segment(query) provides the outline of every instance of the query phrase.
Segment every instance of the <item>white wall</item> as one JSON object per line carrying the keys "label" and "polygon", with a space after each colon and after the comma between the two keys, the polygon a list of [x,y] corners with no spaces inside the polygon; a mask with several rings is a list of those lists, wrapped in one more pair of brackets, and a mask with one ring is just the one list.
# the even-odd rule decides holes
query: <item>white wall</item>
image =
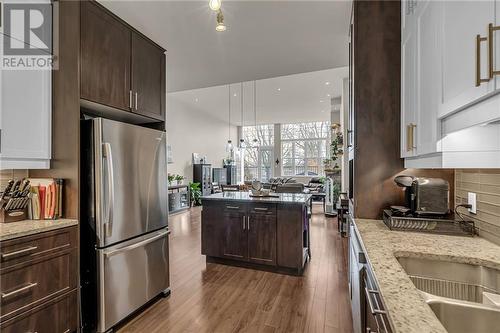
{"label": "white wall", "polygon": [[[228,123],[202,112],[191,104],[186,103],[177,97],[177,93],[167,94],[167,103],[168,107],[167,116],[167,127],[168,143],[172,148],[173,163],[168,165],[168,172],[182,175],[190,181],[192,180],[192,153],[194,152],[207,157],[207,162],[212,164],[213,167],[222,167],[222,160],[228,156],[224,148],[228,138]],[[236,126],[231,126],[231,136],[233,143],[236,143],[237,131]]]}

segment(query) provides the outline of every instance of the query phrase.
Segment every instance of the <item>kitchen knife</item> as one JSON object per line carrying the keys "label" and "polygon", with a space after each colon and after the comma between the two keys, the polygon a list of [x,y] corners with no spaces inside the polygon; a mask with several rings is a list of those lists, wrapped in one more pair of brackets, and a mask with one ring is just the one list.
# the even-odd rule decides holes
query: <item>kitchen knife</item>
{"label": "kitchen knife", "polygon": [[4,200],[7,195],[10,191],[12,187],[14,184],[14,180],[9,180],[9,181],[2,194],[1,199],[2,200]]}
{"label": "kitchen knife", "polygon": [[30,183],[30,180],[28,179],[24,179],[19,189],[20,192],[24,192],[26,190]]}
{"label": "kitchen knife", "polygon": [[11,192],[15,192],[15,191],[19,190],[19,188],[21,184],[21,179],[20,179],[16,181],[11,191]]}

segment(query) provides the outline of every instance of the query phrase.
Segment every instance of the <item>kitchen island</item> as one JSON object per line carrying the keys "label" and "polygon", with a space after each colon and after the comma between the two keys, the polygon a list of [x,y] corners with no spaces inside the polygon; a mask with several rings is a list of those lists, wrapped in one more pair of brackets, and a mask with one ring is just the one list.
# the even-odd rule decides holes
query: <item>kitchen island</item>
{"label": "kitchen island", "polygon": [[202,220],[201,253],[207,256],[207,262],[213,262],[266,270],[289,274],[301,275],[307,261],[310,257],[309,224],[309,211],[311,195],[307,194],[277,193],[270,197],[252,197],[249,192],[226,192],[202,197]]}

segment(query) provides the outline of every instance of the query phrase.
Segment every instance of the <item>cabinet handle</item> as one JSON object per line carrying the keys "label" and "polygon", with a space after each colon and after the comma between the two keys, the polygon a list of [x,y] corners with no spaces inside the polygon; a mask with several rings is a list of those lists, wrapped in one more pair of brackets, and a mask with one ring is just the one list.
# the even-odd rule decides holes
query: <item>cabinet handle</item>
{"label": "cabinet handle", "polygon": [[246,222],[245,218],[247,217],[243,216],[242,219],[242,226],[244,231],[246,228]]}
{"label": "cabinet handle", "polygon": [[250,230],[250,216],[248,216],[247,219],[247,230]]}
{"label": "cabinet handle", "polygon": [[29,247],[19,250],[3,254],[2,252],[1,257],[3,259],[8,259],[9,257],[27,253],[35,250],[39,247],[35,246],[29,246]]}
{"label": "cabinet handle", "polygon": [[491,22],[488,27],[488,44],[489,48],[488,52],[489,74],[489,78],[492,79],[494,75],[500,75],[500,70],[495,70],[494,67],[494,32],[500,30],[500,26],[494,26]]}
{"label": "cabinet handle", "polygon": [[3,293],[2,291],[1,298],[2,300],[9,297],[14,296],[18,294],[33,288],[33,287],[37,286],[37,283],[30,283],[27,285],[22,287],[7,293]]}
{"label": "cabinet handle", "polygon": [[415,144],[414,143],[414,129],[415,129],[417,125],[412,123],[411,123],[406,126],[407,139],[406,140],[406,148],[407,152],[409,152],[416,148]]}
{"label": "cabinet handle", "polygon": [[260,208],[256,207],[255,209],[254,207],[254,210],[261,211],[268,211],[268,208]]}
{"label": "cabinet handle", "polygon": [[129,90],[129,108],[131,109],[133,108],[132,103],[132,90]]}
{"label": "cabinet handle", "polygon": [[138,94],[139,93],[135,92],[135,110],[138,110]]}
{"label": "cabinet handle", "polygon": [[227,209],[238,209],[241,207],[237,206],[226,206]]}
{"label": "cabinet handle", "polygon": [[489,82],[489,78],[485,79],[481,78],[481,42],[485,42],[489,39],[486,37],[482,37],[478,34],[477,36],[476,34],[476,87],[480,87],[481,83]]}

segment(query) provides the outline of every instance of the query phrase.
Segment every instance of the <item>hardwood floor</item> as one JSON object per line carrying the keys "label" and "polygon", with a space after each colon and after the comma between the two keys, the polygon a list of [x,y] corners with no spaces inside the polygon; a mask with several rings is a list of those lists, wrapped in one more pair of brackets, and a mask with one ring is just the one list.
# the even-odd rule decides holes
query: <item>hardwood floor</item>
{"label": "hardwood floor", "polygon": [[137,315],[122,327],[119,332],[276,332],[352,332],[352,325],[346,272],[347,250],[346,240],[338,235],[336,219],[323,217],[321,205],[314,205],[311,229],[312,260],[306,269],[303,277],[297,277],[215,264],[205,264],[205,257],[200,254],[200,208],[195,208],[188,212],[172,216],[169,222],[172,233],[170,239],[171,296],[159,300]]}

